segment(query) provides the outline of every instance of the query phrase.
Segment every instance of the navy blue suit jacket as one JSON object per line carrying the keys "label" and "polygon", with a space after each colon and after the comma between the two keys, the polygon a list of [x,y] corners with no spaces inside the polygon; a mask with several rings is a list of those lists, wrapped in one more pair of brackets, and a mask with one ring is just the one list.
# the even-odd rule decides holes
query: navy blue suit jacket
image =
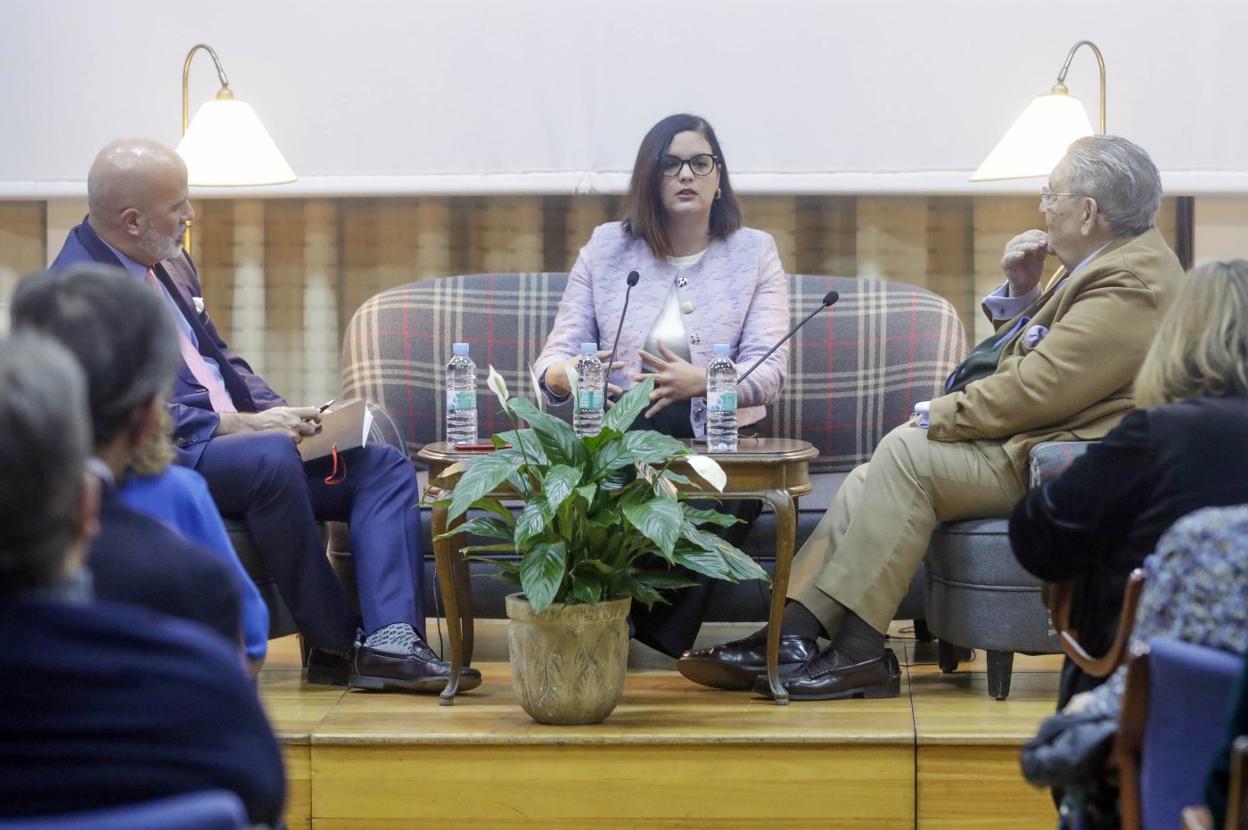
{"label": "navy blue suit jacket", "polygon": [[235,648],[195,626],[141,609],[104,602],[76,604],[61,601],[0,598],[0,727],[0,817],[46,815],[131,804],[164,796],[215,789],[231,790],[241,798],[253,823],[279,824],[284,798],[284,777],[280,750]]}
{"label": "navy blue suit jacket", "polygon": [[[154,269],[158,278],[170,293],[182,316],[190,325],[196,336],[200,354],[215,361],[220,369],[225,386],[239,412],[255,412],[286,404],[285,400],[261,379],[244,359],[231,350],[222,339],[206,312],[196,312],[193,299],[203,297],[194,262],[183,252],[176,257],[156,265]],[[197,382],[189,367],[182,363],[168,404],[174,421],[174,439],[183,465],[194,468],[207,441],[211,439],[220,421],[210,406],[208,391]],[[57,270],[74,264],[89,262],[124,267],[112,250],[100,238],[85,220],[72,230],[51,268]]]}
{"label": "navy blue suit jacket", "polygon": [[111,484],[102,481],[98,532],[88,553],[87,566],[91,572],[96,596],[102,599],[139,606],[157,612],[189,620],[216,631],[237,647],[241,642],[241,599],[235,578],[229,567],[211,554],[155,520],[126,507]]}

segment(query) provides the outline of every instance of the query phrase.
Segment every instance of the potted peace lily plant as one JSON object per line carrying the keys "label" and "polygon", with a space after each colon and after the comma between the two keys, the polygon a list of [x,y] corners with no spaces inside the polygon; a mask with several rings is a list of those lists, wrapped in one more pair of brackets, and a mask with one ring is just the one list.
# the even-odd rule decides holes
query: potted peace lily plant
{"label": "potted peace lily plant", "polygon": [[[538,722],[557,724],[596,723],[606,719],[621,698],[628,648],[627,616],[632,602],[666,602],[662,593],[694,584],[669,567],[679,565],[691,571],[730,581],[769,578],[754,560],[706,528],[732,525],[736,518],[691,506],[676,486],[692,482],[671,467],[679,459],[716,490],[722,491],[727,478],[718,464],[671,437],[649,430],[628,429],[648,403],[654,380],[647,379],[633,387],[606,413],[600,434],[580,439],[568,424],[522,397],[510,397],[502,377],[491,366],[488,383],[516,428],[493,437],[497,451],[448,472],[462,473],[449,500],[448,521],[476,508],[481,512],[445,537],[467,532],[494,542],[463,548],[469,556],[514,550],[518,561],[496,561],[502,577],[519,585],[522,592],[506,597],[513,687],[523,709]],[[489,494],[506,482],[525,504],[518,517]]]}

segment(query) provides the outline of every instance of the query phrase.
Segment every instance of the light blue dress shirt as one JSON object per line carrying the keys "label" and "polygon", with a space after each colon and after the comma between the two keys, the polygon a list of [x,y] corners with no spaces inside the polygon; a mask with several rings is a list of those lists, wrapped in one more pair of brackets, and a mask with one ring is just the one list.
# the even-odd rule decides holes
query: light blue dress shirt
{"label": "light blue dress shirt", "polygon": [[[175,322],[180,330],[198,351],[199,348],[198,339],[189,322],[185,318],[164,284],[160,283],[161,294],[167,306],[172,312]],[[101,238],[117,257],[129,274],[146,282],[147,278],[148,267],[143,265],[112,246]],[[223,377],[217,362],[213,358],[203,355],[203,359],[220,383],[222,388],[225,388]]]}

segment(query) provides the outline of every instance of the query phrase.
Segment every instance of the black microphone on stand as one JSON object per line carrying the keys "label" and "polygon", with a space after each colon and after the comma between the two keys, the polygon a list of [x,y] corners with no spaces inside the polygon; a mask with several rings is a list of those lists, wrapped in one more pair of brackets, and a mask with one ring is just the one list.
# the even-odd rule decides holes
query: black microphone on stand
{"label": "black microphone on stand", "polygon": [[778,342],[770,349],[743,374],[738,377],[737,381],[738,385],[747,377],[773,353],[799,330],[803,326],[823,309],[831,306],[839,300],[839,293],[833,290],[824,295],[821,305],[813,311],[794,327]]}
{"label": "black microphone on stand", "polygon": [[638,282],[640,277],[639,273],[634,270],[627,275],[627,289],[619,323],[609,358],[604,373],[603,390],[603,409],[606,410],[607,398],[607,389],[609,377],[618,345],[619,338],[628,307],[631,290]]}

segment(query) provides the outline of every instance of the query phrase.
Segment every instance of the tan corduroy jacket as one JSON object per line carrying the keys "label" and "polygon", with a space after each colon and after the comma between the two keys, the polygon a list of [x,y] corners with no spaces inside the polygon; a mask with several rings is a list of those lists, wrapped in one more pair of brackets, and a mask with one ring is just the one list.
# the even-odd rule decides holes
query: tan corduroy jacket
{"label": "tan corduroy jacket", "polygon": [[[942,441],[991,439],[1000,440],[1021,478],[1026,481],[1029,450],[1039,443],[1051,441],[1101,439],[1134,405],[1132,382],[1183,274],[1181,264],[1155,227],[1139,236],[1117,238],[1059,288],[1062,272],[1057,273],[1044,293],[1024,313],[1032,317],[1005,348],[996,373],[931,402],[928,439]],[[1032,349],[1027,348],[1023,333],[1035,325],[1047,327],[1049,333]],[[1012,319],[999,325],[1000,332],[1015,324]]]}

